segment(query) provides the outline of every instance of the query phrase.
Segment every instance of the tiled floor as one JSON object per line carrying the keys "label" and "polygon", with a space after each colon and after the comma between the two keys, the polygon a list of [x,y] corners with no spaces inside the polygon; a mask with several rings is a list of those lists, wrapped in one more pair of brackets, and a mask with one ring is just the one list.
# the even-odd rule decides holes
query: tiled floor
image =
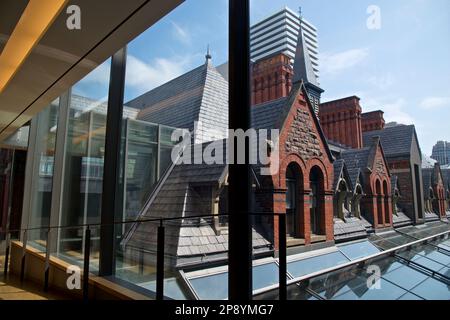
{"label": "tiled floor", "polygon": [[60,295],[50,292],[47,293],[43,292],[43,287],[25,280],[23,285],[18,278],[13,276],[9,276],[6,282],[3,276],[3,271],[0,274],[0,300],[56,300],[67,299]]}

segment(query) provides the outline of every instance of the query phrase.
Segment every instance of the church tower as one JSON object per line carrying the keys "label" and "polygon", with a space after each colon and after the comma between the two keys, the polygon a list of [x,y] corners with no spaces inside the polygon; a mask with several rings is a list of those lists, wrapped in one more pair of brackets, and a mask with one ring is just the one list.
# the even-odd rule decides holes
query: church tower
{"label": "church tower", "polygon": [[303,81],[307,90],[311,102],[313,105],[317,117],[319,113],[319,109],[321,94],[325,91],[320,88],[317,77],[314,71],[305,41],[305,37],[302,30],[300,29],[298,36],[294,66],[293,84]]}

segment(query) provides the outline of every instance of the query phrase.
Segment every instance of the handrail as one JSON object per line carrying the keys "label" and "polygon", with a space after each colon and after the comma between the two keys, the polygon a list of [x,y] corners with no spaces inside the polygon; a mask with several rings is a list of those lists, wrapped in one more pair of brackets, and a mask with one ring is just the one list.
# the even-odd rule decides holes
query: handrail
{"label": "handrail", "polygon": [[[347,268],[356,265],[360,264],[368,260],[378,258],[386,255],[390,255],[395,254],[395,250],[396,251],[410,247],[432,239],[438,237],[445,235],[450,233],[450,231],[447,231],[440,233],[406,244],[393,248],[374,254],[345,263],[340,265],[317,271],[313,273],[295,278],[287,281],[288,286],[295,284],[332,272]],[[260,295],[272,291],[280,286],[277,284],[275,284],[269,288],[260,290],[257,295]]]}
{"label": "handrail", "polygon": [[[179,217],[173,217],[169,218],[157,217],[145,219],[116,221],[112,223],[89,223],[76,225],[56,226],[44,226],[27,228],[13,229],[2,231],[0,231],[0,234],[5,234],[26,231],[32,231],[54,229],[76,229],[86,227],[97,227],[117,225],[126,224],[139,223],[167,221],[187,220],[192,219],[207,218],[224,217],[228,217],[230,214],[211,214],[209,215],[199,215]],[[285,213],[248,213],[252,216],[276,216],[285,215]]]}

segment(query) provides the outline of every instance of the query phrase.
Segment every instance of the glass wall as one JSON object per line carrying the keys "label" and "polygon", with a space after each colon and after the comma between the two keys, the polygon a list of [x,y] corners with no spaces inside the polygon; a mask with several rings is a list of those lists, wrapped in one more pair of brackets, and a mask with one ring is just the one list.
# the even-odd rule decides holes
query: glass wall
{"label": "glass wall", "polygon": [[[100,223],[105,144],[106,120],[110,73],[110,58],[73,87],[69,96],[67,127],[65,135],[64,170],[62,181],[62,198],[59,226],[71,226]],[[84,236],[84,228],[65,228],[60,230],[58,240],[58,252],[67,259],[76,262],[83,260]],[[92,260],[98,262],[99,228],[94,228],[91,232],[93,250],[92,255]]]}
{"label": "glass wall", "polygon": [[[28,167],[26,185],[26,194],[29,206],[24,207],[24,214],[28,216],[28,228],[35,228],[46,227],[50,225],[50,219],[53,179],[55,156],[55,151],[59,109],[59,97],[36,116],[32,121],[30,131],[30,145],[28,157]],[[28,238],[36,247],[45,246],[47,229],[29,231]]]}
{"label": "glass wall", "polygon": [[[121,218],[132,222],[138,219],[167,218],[201,214],[210,215],[219,209],[219,198],[225,183],[219,181],[225,170],[224,166],[216,168],[211,178],[208,172],[192,172],[193,168],[182,169],[172,166],[172,150],[177,141],[172,141],[172,134],[175,129],[187,129],[193,133],[190,141],[198,144],[225,138],[228,125],[227,117],[228,113],[227,52],[228,2],[208,1],[186,1],[157,23],[128,44],[124,99],[124,126],[121,152],[122,156],[123,214]],[[151,291],[155,291],[157,223],[130,223],[116,231],[116,264],[115,273],[117,277]],[[190,249],[190,237],[183,232],[203,232],[208,234],[215,243],[213,251],[225,262],[227,255],[227,238],[219,235],[217,220],[208,218],[202,219],[188,219],[166,224],[166,235],[165,288],[173,299],[186,299],[179,289],[180,277],[177,267],[184,261],[199,261],[201,254],[207,252],[208,244],[194,243]],[[206,179],[196,184],[202,176]]]}

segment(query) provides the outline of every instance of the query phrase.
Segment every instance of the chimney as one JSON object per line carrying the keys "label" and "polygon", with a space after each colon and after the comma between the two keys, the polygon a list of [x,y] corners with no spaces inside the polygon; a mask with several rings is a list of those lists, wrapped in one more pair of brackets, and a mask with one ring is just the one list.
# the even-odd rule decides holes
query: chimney
{"label": "chimney", "polygon": [[364,132],[380,130],[384,129],[385,125],[384,115],[384,111],[378,110],[376,111],[364,113],[362,115],[362,131]]}

